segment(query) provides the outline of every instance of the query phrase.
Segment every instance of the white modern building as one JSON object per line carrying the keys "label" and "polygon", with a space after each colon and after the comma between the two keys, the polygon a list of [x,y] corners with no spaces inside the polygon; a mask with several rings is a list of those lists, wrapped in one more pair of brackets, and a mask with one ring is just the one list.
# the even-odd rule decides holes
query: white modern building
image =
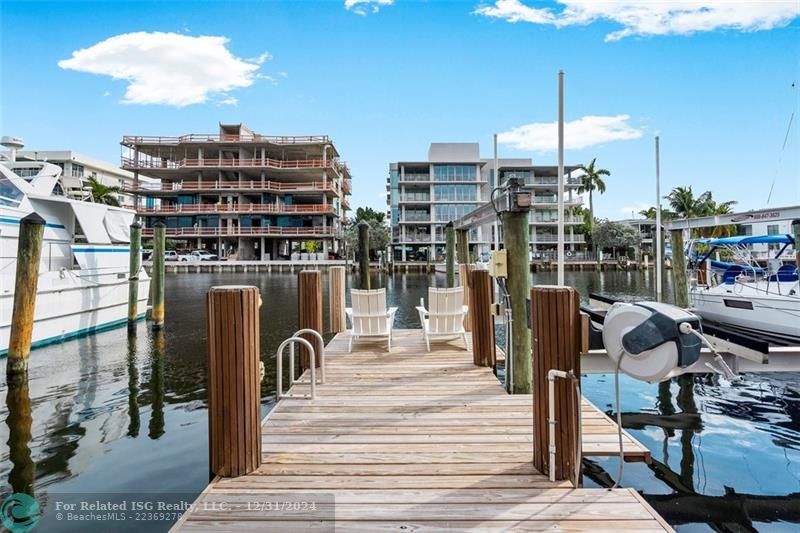
{"label": "white modern building", "polygon": [[134,180],[133,173],[119,168],[115,164],[96,159],[81,153],[69,150],[25,150],[16,152],[17,161],[45,161],[60,166],[63,170],[61,178],[61,185],[65,195],[74,198],[87,200],[91,196],[87,181],[90,176],[107,186],[115,186],[120,187],[120,193],[116,195],[121,206],[133,209],[133,196],[122,192],[122,189],[130,188]]}
{"label": "white modern building", "polygon": [[[530,214],[531,247],[534,254],[547,254],[556,249],[556,230],[558,221],[557,166],[534,166],[530,158],[498,159],[498,173],[494,167],[494,159],[480,158],[480,143],[431,143],[426,160],[404,161],[390,164],[387,182],[387,199],[389,219],[392,227],[392,244],[395,261],[412,261],[441,260],[444,256],[446,224],[463,216],[489,201],[492,190],[513,175],[519,179],[534,192],[534,208]],[[494,225],[488,224],[469,231],[470,252],[484,252],[492,248],[495,242]],[[565,221],[567,249],[572,250],[585,241],[574,229],[583,221],[568,215]],[[568,214],[583,201],[574,193],[579,185],[575,178],[566,178],[565,210]],[[565,169],[568,175],[578,168],[573,166]],[[496,240],[502,240],[502,235],[498,235]]]}

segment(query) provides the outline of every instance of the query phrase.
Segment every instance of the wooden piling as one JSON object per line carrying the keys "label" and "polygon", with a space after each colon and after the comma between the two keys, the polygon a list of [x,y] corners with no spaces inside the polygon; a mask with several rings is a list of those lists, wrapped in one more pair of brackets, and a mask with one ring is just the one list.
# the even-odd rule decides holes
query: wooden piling
{"label": "wooden piling", "polygon": [[139,316],[138,307],[138,298],[139,274],[141,267],[141,224],[134,222],[130,227],[130,238],[128,304],[128,329],[134,331]]}
{"label": "wooden piling", "polygon": [[456,231],[456,257],[459,264],[466,264],[470,263],[469,252],[468,229],[460,229]]}
{"label": "wooden piling", "polygon": [[686,267],[686,261],[684,251],[683,230],[671,230],[672,264],[672,269],[674,292],[674,303],[678,306],[684,308],[688,307],[688,291]]}
{"label": "wooden piling", "polygon": [[447,288],[451,288],[455,287],[455,263],[456,259],[455,248],[455,230],[452,222],[448,222],[445,229],[446,233],[446,278]]}
{"label": "wooden piling", "polygon": [[163,327],[165,314],[164,292],[165,280],[165,224],[159,221],[154,224],[154,230],[151,280],[152,310],[151,315],[152,321],[152,328],[157,329]]}
{"label": "wooden piling", "polygon": [[472,315],[470,303],[471,299],[471,285],[470,274],[473,270],[473,265],[469,264],[459,264],[459,285],[463,287],[464,305],[468,306],[468,310],[464,318],[464,327],[467,332],[472,331]]}
{"label": "wooden piling", "polygon": [[252,472],[259,466],[261,457],[260,392],[260,330],[259,317],[260,293],[258,288],[246,286],[222,286],[211,288],[207,295],[208,350],[208,383],[209,443],[210,471],[222,477],[236,477]]}
{"label": "wooden piling", "polygon": [[529,251],[529,235],[528,212],[510,212],[503,215],[503,230],[505,246],[507,253],[508,277],[508,287],[511,298],[512,316],[512,333],[511,337],[512,355],[512,393],[519,394],[529,394],[531,390],[531,335],[529,327],[528,310],[528,300],[530,293]]}
{"label": "wooden piling", "polygon": [[31,213],[20,220],[20,224],[17,253],[15,285],[8,351],[7,374],[9,380],[13,380],[15,376],[26,376],[28,367],[28,360],[31,348],[36,298],[40,265],[43,235],[45,227],[45,220],[36,213]]}
{"label": "wooden piling", "polygon": [[472,319],[473,360],[475,365],[494,367],[496,363],[496,354],[494,320],[491,311],[492,299],[493,295],[491,278],[487,270],[473,270],[469,273],[470,283],[470,312]]}
{"label": "wooden piling", "polygon": [[360,287],[362,290],[366,290],[370,289],[369,253],[369,224],[364,219],[358,223],[359,245],[359,263]]}
{"label": "wooden piling", "polygon": [[341,266],[334,266],[329,268],[329,305],[330,331],[333,333],[338,333],[346,330],[345,306],[345,294],[346,286],[345,267]]}
{"label": "wooden piling", "polygon": [[533,381],[533,449],[534,467],[549,475],[549,411],[548,372],[553,369],[569,372],[578,379],[555,379],[555,405],[556,435],[555,480],[570,480],[577,486],[580,480],[576,476],[576,457],[580,450],[578,431],[581,409],[576,392],[576,387],[580,388],[580,352],[582,341],[582,320],[580,316],[580,300],[578,292],[573,287],[551,286],[536,286],[531,290],[532,310]]}
{"label": "wooden piling", "polygon": [[[317,270],[304,270],[298,273],[298,329],[312,329],[321,334],[323,333],[322,302],[322,285],[321,272]],[[299,362],[301,371],[309,369],[309,353],[305,347],[299,345]],[[317,347],[316,338],[309,334],[304,334],[300,336],[310,342],[312,346]],[[320,367],[320,358],[316,353],[315,366]]]}

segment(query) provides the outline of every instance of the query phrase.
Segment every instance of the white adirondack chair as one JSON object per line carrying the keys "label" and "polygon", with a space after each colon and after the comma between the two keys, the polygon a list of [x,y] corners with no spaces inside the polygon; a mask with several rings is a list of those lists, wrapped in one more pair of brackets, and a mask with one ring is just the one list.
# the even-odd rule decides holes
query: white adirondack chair
{"label": "white adirondack chair", "polygon": [[362,337],[386,337],[388,342],[388,349],[391,351],[392,329],[397,307],[386,308],[386,289],[368,290],[359,290],[351,289],[351,296],[352,308],[346,308],[345,311],[351,322],[352,328],[348,349],[351,353],[353,340]]}
{"label": "white adirondack chair", "polygon": [[426,310],[423,299],[421,299],[420,304],[417,308],[422,325],[423,333],[429,353],[431,338],[444,337],[456,337],[461,336],[467,349],[467,338],[464,326],[464,318],[468,310],[467,306],[463,305],[464,297],[463,287],[444,289],[429,287],[428,297],[430,310]]}

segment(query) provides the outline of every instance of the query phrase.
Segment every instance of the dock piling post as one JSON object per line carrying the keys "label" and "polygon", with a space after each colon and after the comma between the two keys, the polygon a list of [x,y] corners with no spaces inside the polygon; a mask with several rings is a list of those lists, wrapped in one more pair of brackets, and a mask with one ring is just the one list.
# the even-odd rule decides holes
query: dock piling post
{"label": "dock piling post", "polygon": [[469,304],[472,323],[472,337],[474,364],[478,366],[487,366],[492,367],[496,366],[495,335],[494,322],[491,312],[491,307],[493,299],[492,280],[487,270],[473,270],[469,273],[470,279],[470,300]]}
{"label": "dock piling post", "polygon": [[135,332],[138,316],[138,297],[139,275],[141,267],[141,224],[135,222],[130,225],[130,242],[129,265],[128,318],[128,329]]}
{"label": "dock piling post", "polygon": [[468,229],[460,229],[456,231],[456,256],[459,264],[466,264],[470,263],[469,252]]}
{"label": "dock piling post", "polygon": [[459,283],[463,290],[463,304],[469,307],[464,318],[464,329],[468,332],[472,331],[472,327],[471,284],[471,280],[470,276],[474,265],[463,263],[459,265]]}
{"label": "dock piling post", "polygon": [[446,226],[446,278],[447,288],[451,288],[455,287],[455,263],[456,259],[455,255],[455,230],[452,222],[449,222]]}
{"label": "dock piling post", "polygon": [[674,301],[675,305],[683,308],[687,308],[689,304],[688,299],[688,291],[686,265],[684,250],[683,230],[671,230],[672,262],[672,270],[675,300]]}
{"label": "dock piling post", "polygon": [[[542,285],[533,287],[531,291],[532,309],[533,371],[533,466],[540,471],[549,474],[550,457],[549,426],[555,423],[556,437],[553,443],[555,447],[555,480],[570,480],[577,487],[580,481],[578,455],[580,451],[580,403],[577,398],[580,391],[580,353],[582,342],[582,329],[583,321],[580,316],[580,300],[578,292],[572,287]],[[555,420],[549,420],[549,370],[560,370],[571,374],[572,379],[559,379],[554,382]]]}
{"label": "dock piling post", "polygon": [[[322,287],[321,270],[301,270],[298,275],[298,329],[312,329],[323,335],[322,300]],[[299,353],[300,368],[301,372],[309,368],[310,355],[304,346],[299,346]],[[300,336],[308,341],[312,346],[316,346],[316,340],[311,334],[301,334]],[[320,357],[315,357],[315,366],[320,367]]]}
{"label": "dock piling post", "polygon": [[28,359],[30,354],[34,321],[34,316],[45,221],[41,216],[34,212],[21,219],[19,233],[16,264],[15,285],[8,351],[7,376],[10,381],[18,376],[27,381]]}
{"label": "dock piling post", "polygon": [[346,330],[345,303],[345,289],[346,282],[345,271],[345,267],[341,266],[333,266],[329,268],[329,303],[330,331],[334,333],[342,332]]}
{"label": "dock piling post", "polygon": [[152,298],[152,329],[158,329],[163,327],[165,311],[164,306],[165,266],[165,224],[161,221],[154,223],[153,251],[152,260],[151,290]]}
{"label": "dock piling post", "polygon": [[370,290],[369,255],[369,224],[364,219],[358,223],[359,247],[359,262],[360,288],[363,290]]}
{"label": "dock piling post", "polygon": [[505,245],[507,252],[508,280],[508,289],[511,297],[512,317],[512,334],[511,338],[512,354],[512,387],[511,392],[517,394],[529,394],[531,390],[531,343],[530,322],[528,316],[528,300],[530,293],[529,246],[528,212],[510,212],[503,215],[503,230]]}
{"label": "dock piling post", "polygon": [[261,303],[260,292],[257,287],[243,286],[218,286],[210,289],[207,295],[208,361],[209,461],[211,473],[225,477],[237,477],[254,471],[260,464],[261,457],[259,308]]}

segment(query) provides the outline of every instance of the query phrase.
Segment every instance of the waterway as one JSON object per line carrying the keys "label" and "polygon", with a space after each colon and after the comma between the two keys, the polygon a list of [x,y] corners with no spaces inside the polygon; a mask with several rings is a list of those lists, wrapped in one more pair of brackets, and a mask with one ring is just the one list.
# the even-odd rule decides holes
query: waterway
{"label": "waterway", "polygon": [[[178,274],[167,276],[166,328],[157,335],[142,321],[134,338],[123,328],[35,350],[30,357],[29,390],[9,390],[4,380],[0,384],[0,495],[15,491],[33,492],[40,503],[59,493],[87,494],[168,492],[196,495],[208,482],[205,295],[210,285],[251,284],[260,287],[263,296],[261,348],[268,372],[262,387],[262,410],[265,415],[274,403],[274,349],[296,329],[297,309],[296,274]],[[658,386],[622,378],[622,407],[624,426],[653,452],[653,464],[627,463],[622,484],[636,488],[678,531],[787,531],[800,529],[800,374],[758,374],[731,384],[714,376],[683,377]],[[652,273],[626,272],[567,272],[566,280],[586,297],[590,291],[626,298],[651,298],[654,286]],[[391,304],[399,306],[396,327],[419,327],[414,309],[430,284],[444,285],[443,275],[408,274],[375,277],[372,286],[386,286]],[[609,414],[615,413],[613,376],[585,376],[584,395]],[[616,458],[586,461],[586,486],[612,485],[619,469]],[[554,273],[536,273],[534,283],[553,283]],[[136,524],[116,524],[114,530],[138,531]],[[170,522],[163,522],[147,530],[167,530]],[[1,359],[0,375],[5,376],[5,359]]]}

